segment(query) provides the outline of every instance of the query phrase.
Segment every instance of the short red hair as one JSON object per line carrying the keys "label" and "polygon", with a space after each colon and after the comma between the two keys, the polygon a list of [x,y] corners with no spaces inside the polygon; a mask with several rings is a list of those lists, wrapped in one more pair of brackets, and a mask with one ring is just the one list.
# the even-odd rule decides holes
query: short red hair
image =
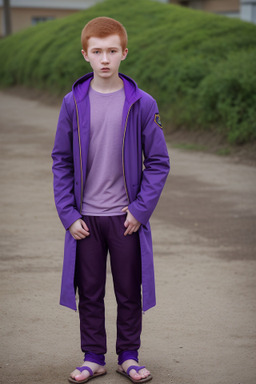
{"label": "short red hair", "polygon": [[88,44],[88,40],[92,37],[103,38],[107,37],[111,35],[118,35],[120,38],[122,49],[123,51],[127,48],[128,38],[126,30],[122,24],[116,20],[108,17],[97,17],[88,22],[83,29],[81,35],[81,40],[82,46],[84,51],[87,52]]}

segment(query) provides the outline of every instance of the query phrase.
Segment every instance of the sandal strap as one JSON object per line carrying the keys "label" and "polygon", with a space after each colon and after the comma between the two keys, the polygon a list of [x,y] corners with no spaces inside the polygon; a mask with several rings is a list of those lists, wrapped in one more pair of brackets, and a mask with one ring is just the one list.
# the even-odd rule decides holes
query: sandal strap
{"label": "sandal strap", "polygon": [[145,366],[141,366],[131,365],[132,366],[128,366],[130,367],[128,368],[126,373],[129,375],[130,372],[133,368],[138,374],[139,370],[140,370],[144,368],[145,368]]}
{"label": "sandal strap", "polygon": [[81,367],[77,367],[75,368],[81,372],[81,373],[85,370],[87,370],[89,372],[90,376],[93,376],[94,374],[91,368],[87,366],[83,366]]}

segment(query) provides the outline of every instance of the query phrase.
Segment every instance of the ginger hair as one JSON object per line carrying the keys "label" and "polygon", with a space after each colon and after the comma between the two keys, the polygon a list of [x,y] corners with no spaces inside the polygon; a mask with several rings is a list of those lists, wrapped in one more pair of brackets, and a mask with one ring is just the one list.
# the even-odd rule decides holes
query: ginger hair
{"label": "ginger hair", "polygon": [[100,38],[104,38],[113,35],[119,35],[121,44],[123,52],[127,48],[128,38],[126,30],[122,24],[116,20],[108,17],[97,17],[88,22],[83,29],[81,35],[81,41],[83,50],[87,53],[88,44],[88,40],[92,37]]}

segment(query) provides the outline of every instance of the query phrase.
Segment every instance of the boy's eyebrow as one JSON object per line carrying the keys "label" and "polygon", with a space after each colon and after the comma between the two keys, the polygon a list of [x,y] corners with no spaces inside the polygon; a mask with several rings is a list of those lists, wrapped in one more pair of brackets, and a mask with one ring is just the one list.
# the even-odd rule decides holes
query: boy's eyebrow
{"label": "boy's eyebrow", "polygon": [[[105,48],[99,47],[92,47],[89,49],[94,50],[92,49],[100,50],[106,48],[104,47]],[[118,49],[118,47],[113,47],[115,46],[111,47],[107,47],[107,49]]]}

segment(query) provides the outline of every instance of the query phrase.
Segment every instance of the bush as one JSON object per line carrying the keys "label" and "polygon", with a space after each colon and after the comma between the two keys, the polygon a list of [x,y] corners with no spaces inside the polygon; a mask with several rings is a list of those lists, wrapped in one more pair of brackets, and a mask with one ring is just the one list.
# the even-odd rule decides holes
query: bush
{"label": "bush", "polygon": [[214,123],[216,127],[221,122],[225,122],[221,128],[226,131],[229,142],[234,143],[242,144],[256,139],[256,73],[255,69],[256,57],[256,51],[230,53],[226,61],[219,63],[206,78],[202,81],[198,87],[198,115],[197,120],[200,125],[208,125]]}

